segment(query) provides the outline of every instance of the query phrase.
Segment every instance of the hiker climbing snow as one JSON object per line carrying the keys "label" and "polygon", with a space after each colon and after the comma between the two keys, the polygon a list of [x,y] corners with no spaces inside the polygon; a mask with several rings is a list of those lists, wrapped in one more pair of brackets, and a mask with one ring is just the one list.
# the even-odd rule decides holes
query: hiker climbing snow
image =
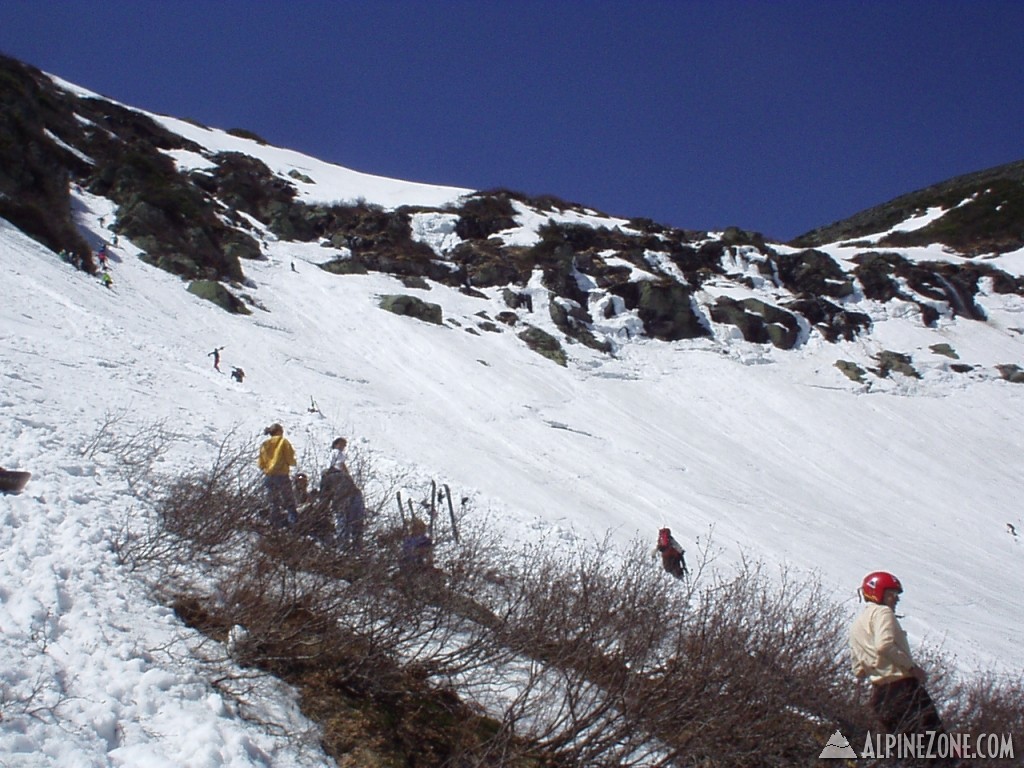
{"label": "hiker climbing snow", "polygon": [[665,570],[675,577],[681,579],[685,577],[687,573],[685,562],[685,552],[677,541],[673,537],[669,528],[665,527],[659,530],[656,552],[661,553],[662,564]]}

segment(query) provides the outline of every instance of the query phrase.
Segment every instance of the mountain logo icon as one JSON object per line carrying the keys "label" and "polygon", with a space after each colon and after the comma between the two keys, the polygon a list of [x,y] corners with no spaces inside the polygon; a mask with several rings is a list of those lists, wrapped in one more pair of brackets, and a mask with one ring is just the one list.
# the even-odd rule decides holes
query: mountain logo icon
{"label": "mountain logo icon", "polygon": [[818,759],[837,758],[852,758],[856,759],[857,755],[844,735],[838,729],[829,739],[826,745],[820,754]]}

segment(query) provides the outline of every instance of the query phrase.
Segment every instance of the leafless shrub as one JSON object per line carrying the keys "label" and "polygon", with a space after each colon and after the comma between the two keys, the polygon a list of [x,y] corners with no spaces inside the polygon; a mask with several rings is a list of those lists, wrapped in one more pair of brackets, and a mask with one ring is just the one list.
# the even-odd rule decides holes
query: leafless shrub
{"label": "leafless shrub", "polygon": [[[438,520],[434,565],[409,571],[399,568],[397,555],[411,511],[395,497],[409,478],[376,471],[368,452],[354,467],[360,486],[368,490],[365,546],[358,552],[341,551],[327,538],[272,528],[262,515],[263,500],[253,474],[253,445],[225,440],[209,467],[158,482],[149,526],[119,544],[125,562],[155,565],[160,573],[192,574],[172,581],[178,614],[231,652],[210,678],[244,708],[255,670],[269,672],[303,688],[310,712],[328,724],[324,742],[344,751],[375,749],[383,764],[415,753],[420,766],[787,766],[812,761],[838,724],[854,744],[869,725],[848,670],[844,617],[814,576],[745,562],[730,577],[709,566],[715,555],[710,533],[701,543],[688,581],[666,575],[641,542],[622,550],[606,539],[567,553],[538,544],[513,553],[488,522],[461,508],[459,536],[441,526],[447,509],[437,507],[437,483],[415,500],[411,512]],[[989,676],[965,681],[937,675],[936,690],[948,702],[948,722],[990,732],[1021,731],[1022,681]],[[372,733],[359,746],[356,733]]]}
{"label": "leafless shrub", "polygon": [[7,671],[0,683],[0,721],[10,723],[22,718],[51,722],[59,722],[60,708],[73,698],[67,693],[66,674],[57,667],[50,655],[51,634],[54,623],[52,615],[48,612],[45,616],[33,620],[27,639],[23,647],[24,664]]}
{"label": "leafless shrub", "polygon": [[[145,506],[132,512],[123,519],[113,537],[113,546],[120,562],[134,569],[147,565],[159,566],[166,573],[177,573],[203,565],[211,567],[224,560],[238,555],[238,538],[261,525],[260,516],[262,501],[252,467],[252,446],[237,442],[234,435],[230,435],[220,444],[209,468],[192,470],[176,477],[148,476],[149,492],[136,495]],[[149,442],[157,446],[159,431],[149,432]]]}
{"label": "leafless shrub", "polygon": [[1024,678],[1020,675],[1013,677],[990,671],[965,680],[959,678],[948,693],[950,704],[942,714],[948,731],[972,735],[976,737],[986,734],[1014,738],[1015,754],[1004,759],[998,758],[985,760],[986,765],[997,766],[1020,765],[1020,752],[1024,747],[1019,741],[1024,738]]}
{"label": "leafless shrub", "polygon": [[101,453],[109,456],[115,470],[133,492],[138,491],[151,474],[155,465],[165,456],[171,445],[177,438],[167,427],[166,421],[134,423],[127,408],[115,412],[107,411],[96,432],[79,446],[80,453],[86,458],[95,459]]}
{"label": "leafless shrub", "polygon": [[785,572],[770,578],[759,565],[744,563],[735,578],[715,581],[699,593],[680,632],[662,682],[671,682],[671,697],[666,697],[660,718],[675,758],[681,765],[698,758],[705,765],[790,765],[805,758],[817,739],[811,723],[831,708],[842,680],[844,631],[838,609],[825,601],[819,582],[811,577]]}

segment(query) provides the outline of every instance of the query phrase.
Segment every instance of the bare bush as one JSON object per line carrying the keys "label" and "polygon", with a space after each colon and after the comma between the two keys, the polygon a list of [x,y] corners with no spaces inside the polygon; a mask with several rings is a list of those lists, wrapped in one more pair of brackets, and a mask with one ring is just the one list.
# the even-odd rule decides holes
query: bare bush
{"label": "bare bush", "polygon": [[[158,566],[167,574],[181,572],[203,566],[211,567],[239,555],[239,538],[245,532],[261,527],[262,500],[251,465],[252,448],[250,444],[237,442],[233,434],[220,443],[210,468],[190,471],[176,477],[148,476],[149,493],[136,495],[146,506],[140,511],[133,511],[123,519],[114,536],[113,545],[119,561],[133,569],[146,565]],[[149,433],[149,441],[156,446],[159,431]]]}
{"label": "bare bush", "polygon": [[[225,439],[208,467],[156,482],[149,522],[117,545],[125,563],[153,565],[166,579],[181,617],[227,647],[238,667],[224,661],[212,680],[243,704],[256,668],[302,687],[306,710],[325,724],[324,742],[336,753],[360,754],[364,764],[409,758],[427,766],[785,766],[811,762],[838,725],[854,742],[870,727],[848,669],[846,631],[840,606],[831,603],[816,576],[785,570],[769,574],[761,563],[743,562],[731,577],[709,566],[715,554],[710,535],[702,543],[688,581],[668,578],[639,541],[623,551],[606,539],[565,553],[540,543],[512,553],[493,527],[460,504],[460,536],[447,521],[447,501],[435,483],[415,501],[401,473],[376,473],[368,451],[355,465],[360,487],[370,489],[363,549],[342,551],[328,537],[269,526],[254,473],[252,444]],[[936,690],[948,701],[947,722],[989,732],[1020,731],[1023,696],[1021,681],[989,676],[966,681],[937,675]],[[399,566],[398,552],[411,515],[436,520],[434,564],[408,570]]]}
{"label": "bare bush", "polygon": [[112,460],[112,465],[133,492],[137,492],[149,478],[155,466],[166,454],[176,437],[167,427],[166,421],[132,423],[130,410],[124,409],[117,412],[106,412],[102,421],[93,436],[79,446],[80,454],[92,460],[100,453],[108,455]]}

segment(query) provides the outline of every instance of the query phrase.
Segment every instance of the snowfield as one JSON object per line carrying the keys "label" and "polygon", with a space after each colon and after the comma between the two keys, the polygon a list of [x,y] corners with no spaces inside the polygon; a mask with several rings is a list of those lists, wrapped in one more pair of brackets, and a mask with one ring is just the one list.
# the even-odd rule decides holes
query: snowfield
{"label": "snowfield", "polygon": [[[112,248],[113,289],[106,289],[0,219],[0,466],[34,473],[24,494],[0,498],[0,766],[190,766],[194,768],[328,765],[290,690],[265,680],[262,716],[305,738],[286,738],[247,719],[210,684],[202,658],[213,650],[155,599],[142,579],[119,565],[111,541],[140,503],[114,470],[114,458],[89,448],[104,425],[123,430],[160,422],[180,438],[161,464],[164,472],[207,464],[230,431],[255,438],[269,422],[280,421],[309,471],[335,435],[348,435],[356,449],[404,469],[416,482],[443,481],[503,526],[508,539],[588,543],[610,534],[616,544],[653,539],[664,524],[690,552],[711,533],[717,568],[730,570],[744,555],[819,576],[854,616],[859,580],[872,569],[895,571],[907,588],[901,606],[913,646],[942,646],[967,671],[994,668],[1018,675],[1024,667],[1020,602],[1024,580],[1023,519],[1019,503],[1024,387],[1001,380],[994,366],[1024,363],[1024,305],[1018,296],[980,295],[990,319],[985,324],[944,315],[937,329],[924,328],[909,304],[862,305],[876,323],[872,336],[832,346],[814,334],[795,352],[753,345],[724,330],[712,339],[667,344],[635,337],[636,323],[623,319],[613,357],[574,344],[565,369],[534,353],[510,331],[477,330],[482,320],[506,309],[497,289],[481,300],[440,285],[414,290],[384,275],[333,276],[316,266],[345,252],[267,238],[267,260],[242,264],[258,307],[251,316],[234,316],[186,292],[182,280],[143,263],[129,241]],[[371,177],[163,117],[165,126],[209,147],[251,152],[283,175],[297,169],[314,181],[301,187],[305,199],[441,205],[467,192]],[[866,364],[883,348],[913,353],[921,380],[902,376],[856,385],[833,366],[839,358]],[[76,191],[77,220],[94,246],[110,239],[111,202]],[[379,310],[380,295],[409,292],[444,308],[441,327]],[[455,236],[450,214],[417,214],[416,235],[443,255]],[[532,324],[552,329],[545,290],[534,280]],[[932,346],[947,342],[974,371],[957,374]],[[538,223],[523,211],[521,230],[502,234],[510,242],[528,242]],[[1016,275],[1024,272],[1024,255],[1017,252],[996,262]],[[207,353],[223,345],[220,373]],[[227,375],[235,365],[247,372],[242,384]],[[853,253],[839,246],[827,249],[840,261]]]}

